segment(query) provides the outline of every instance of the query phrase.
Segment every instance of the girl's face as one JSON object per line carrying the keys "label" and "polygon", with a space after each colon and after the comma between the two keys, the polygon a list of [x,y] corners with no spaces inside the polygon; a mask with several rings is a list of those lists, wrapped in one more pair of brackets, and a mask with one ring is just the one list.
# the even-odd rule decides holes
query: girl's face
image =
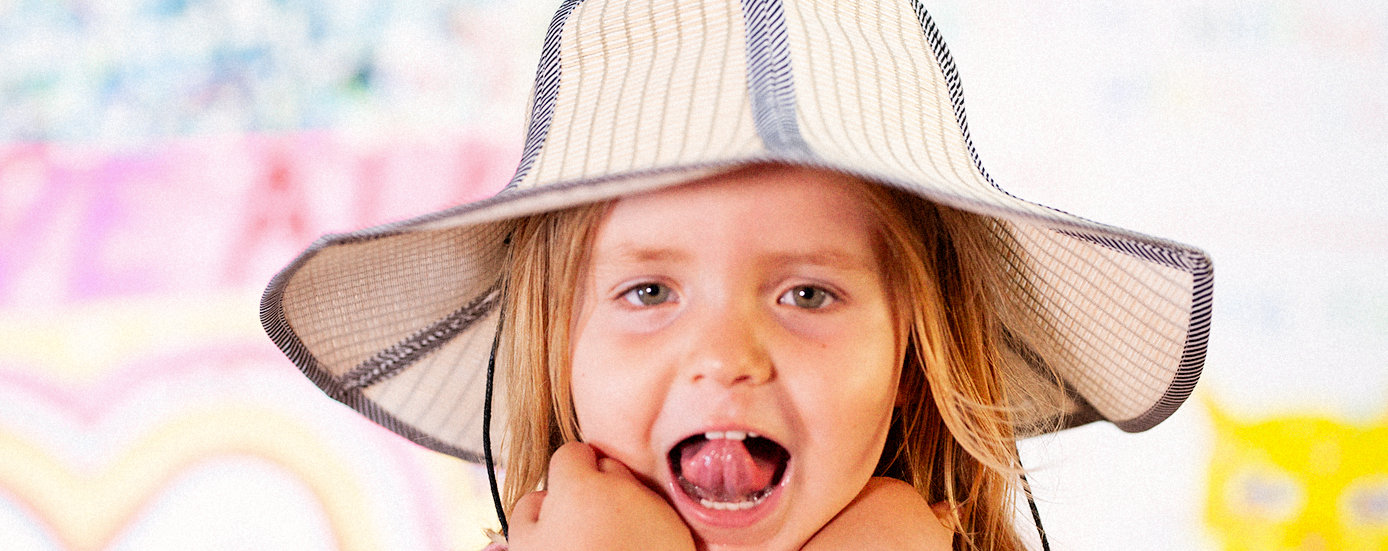
{"label": "girl's face", "polygon": [[573,330],[572,395],[583,439],[663,491],[707,549],[797,549],[852,500],[871,476],[884,446],[898,387],[903,347],[875,245],[876,219],[860,198],[863,183],[837,174],[775,166],[751,168],[686,186],[622,199],[616,202],[597,232]]}

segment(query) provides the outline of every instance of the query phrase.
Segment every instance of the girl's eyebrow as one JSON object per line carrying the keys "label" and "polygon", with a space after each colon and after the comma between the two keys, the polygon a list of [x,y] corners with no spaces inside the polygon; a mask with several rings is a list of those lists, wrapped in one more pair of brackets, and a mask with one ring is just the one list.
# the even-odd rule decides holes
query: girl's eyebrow
{"label": "girl's eyebrow", "polygon": [[[860,255],[837,249],[829,248],[820,250],[798,251],[776,251],[762,255],[757,259],[760,263],[772,265],[801,265],[816,266],[847,271],[876,271],[876,258],[869,255]],[[692,256],[688,251],[674,248],[658,247],[648,247],[626,244],[613,246],[606,254],[597,255],[593,261],[598,264],[627,263],[674,262],[688,261]]]}
{"label": "girl's eyebrow", "polygon": [[782,265],[810,265],[848,271],[876,271],[875,257],[859,255],[835,249],[822,250],[803,252],[787,252],[770,254],[765,257],[768,263]]}
{"label": "girl's eyebrow", "polygon": [[668,248],[644,247],[625,244],[615,245],[610,253],[597,256],[595,260],[599,262],[666,262],[687,260],[690,256],[686,251]]}

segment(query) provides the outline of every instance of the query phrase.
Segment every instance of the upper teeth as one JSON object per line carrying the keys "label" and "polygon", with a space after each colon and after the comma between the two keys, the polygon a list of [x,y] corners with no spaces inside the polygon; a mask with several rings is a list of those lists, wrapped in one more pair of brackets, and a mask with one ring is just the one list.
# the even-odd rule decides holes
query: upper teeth
{"label": "upper teeth", "polygon": [[748,436],[755,438],[760,437],[756,432],[735,431],[711,431],[704,433],[705,438],[709,440],[728,439],[740,441],[745,440]]}

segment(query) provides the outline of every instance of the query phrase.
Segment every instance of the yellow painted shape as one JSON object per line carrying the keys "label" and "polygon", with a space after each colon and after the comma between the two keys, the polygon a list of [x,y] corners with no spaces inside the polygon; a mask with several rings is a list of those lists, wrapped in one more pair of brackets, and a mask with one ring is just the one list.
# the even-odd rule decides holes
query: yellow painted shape
{"label": "yellow painted shape", "polygon": [[1277,417],[1254,422],[1239,421],[1209,402],[1215,429],[1215,450],[1210,471],[1205,520],[1227,551],[1320,550],[1388,551],[1388,423],[1381,421],[1371,426],[1359,426],[1311,415]]}
{"label": "yellow painted shape", "polygon": [[63,548],[75,551],[99,550],[107,547],[158,494],[182,472],[217,457],[246,456],[262,458],[280,466],[304,482],[322,505],[340,550],[365,551],[379,548],[371,517],[365,507],[367,497],[356,481],[356,474],[315,436],[292,419],[267,410],[241,406],[228,406],[184,414],[157,428],[125,450],[99,473],[77,472],[37,445],[0,426],[0,486],[34,511],[39,520],[48,524]]}
{"label": "yellow painted shape", "polygon": [[0,361],[41,371],[45,376],[65,384],[88,384],[121,364],[158,352],[171,353],[219,342],[251,342],[269,344],[259,323],[257,294],[244,292],[205,295],[122,298],[63,308],[11,308],[0,310]]}

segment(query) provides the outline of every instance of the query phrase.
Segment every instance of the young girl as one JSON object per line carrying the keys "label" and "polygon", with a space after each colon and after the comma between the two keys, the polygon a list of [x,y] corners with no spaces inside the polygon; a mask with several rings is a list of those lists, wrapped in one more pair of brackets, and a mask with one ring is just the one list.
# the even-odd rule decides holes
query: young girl
{"label": "young girl", "polygon": [[[593,452],[665,495],[693,532],[707,548],[798,549],[861,493],[881,462],[884,470],[920,486],[915,516],[898,513],[889,526],[917,529],[921,537],[947,533],[925,505],[927,498],[946,508],[942,520],[954,525],[954,504],[988,549],[1011,545],[1010,480],[1016,469],[1005,411],[970,410],[969,403],[1000,403],[1000,380],[983,355],[988,348],[985,271],[973,264],[983,253],[958,248],[982,227],[978,217],[930,205],[841,174],[772,165],[753,166],[683,186],[530,218],[515,228],[506,313],[510,314],[499,360],[517,367],[513,410],[541,413],[512,417],[510,434],[535,435],[537,445],[511,447],[507,484],[514,547],[552,549],[585,533],[602,533],[594,542],[649,535],[650,520],[632,524],[636,534],[608,534],[599,510],[604,504],[632,506],[603,497],[617,482],[598,482],[589,491],[570,490],[571,479],[593,474]],[[557,444],[581,441],[591,446],[574,465],[544,462]],[[961,415],[959,426],[975,428],[967,439],[950,439],[941,414]],[[925,388],[958,404],[959,410],[934,408]],[[546,516],[556,500],[574,501],[574,514]],[[562,344],[569,352],[546,365],[547,348]],[[892,455],[882,454],[895,416],[897,423]],[[968,455],[961,445],[972,445],[980,459],[957,464]],[[547,494],[528,493],[539,485],[548,467]],[[625,492],[642,494],[640,485],[629,481]],[[653,494],[644,502],[665,511]],[[593,493],[578,499],[557,493]],[[935,537],[947,549],[950,537]]]}
{"label": "young girl", "polygon": [[492,490],[511,549],[843,549],[872,543],[903,549],[1020,549],[1011,500],[1021,479],[1015,439],[1102,419],[1139,432],[1167,418],[1189,395],[1203,362],[1212,278],[1208,257],[1196,249],[1091,222],[1016,199],[993,186],[970,147],[955,68],[924,8],[914,2],[567,0],[554,19],[540,65],[524,157],[510,186],[493,198],[392,225],[322,239],[274,279],[263,301],[262,320],[275,342],[326,392],[396,432],[435,450],[505,469],[505,491]]}

